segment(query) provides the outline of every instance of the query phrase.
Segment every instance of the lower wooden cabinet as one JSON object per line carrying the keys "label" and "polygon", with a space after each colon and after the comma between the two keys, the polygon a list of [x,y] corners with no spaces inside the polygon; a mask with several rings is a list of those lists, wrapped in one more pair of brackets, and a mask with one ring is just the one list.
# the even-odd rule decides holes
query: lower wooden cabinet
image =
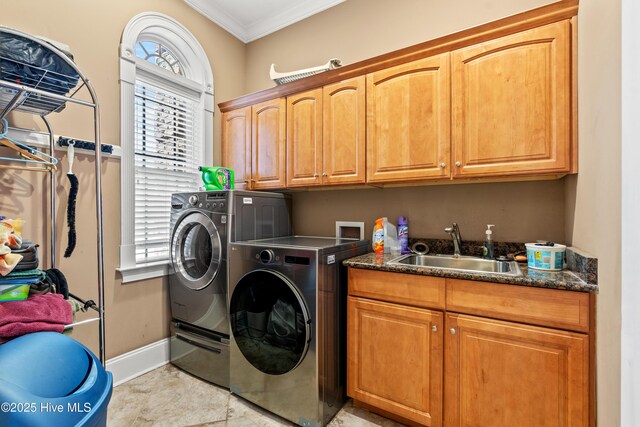
{"label": "lower wooden cabinet", "polygon": [[576,427],[588,425],[588,335],[478,317],[456,314],[446,314],[445,353],[445,426],[450,427],[475,426],[497,427],[530,426]]}
{"label": "lower wooden cabinet", "polygon": [[[520,305],[515,286],[456,280],[350,268],[347,329],[347,394],[359,405],[406,423],[429,426],[466,427],[584,427],[595,425],[593,383],[592,309],[596,300],[589,294],[555,290],[557,297],[550,295],[554,290],[526,287],[521,289],[529,302],[528,306]],[[414,283],[430,290],[426,295],[446,294],[446,298],[429,298],[407,297]],[[525,307],[534,307],[537,314],[548,313],[549,319],[542,317],[532,324],[537,319]],[[468,282],[474,286],[475,298],[466,298]],[[394,288],[402,295],[393,295]]]}
{"label": "lower wooden cabinet", "polygon": [[428,426],[442,426],[442,398],[443,316],[440,312],[359,298],[349,296],[348,301],[348,333],[349,339],[347,351],[348,395],[360,402],[373,406],[411,421]]}

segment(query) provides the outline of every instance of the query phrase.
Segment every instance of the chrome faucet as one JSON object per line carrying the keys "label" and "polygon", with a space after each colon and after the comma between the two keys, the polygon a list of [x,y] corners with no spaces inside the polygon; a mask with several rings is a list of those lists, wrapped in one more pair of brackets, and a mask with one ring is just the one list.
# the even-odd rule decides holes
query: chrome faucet
{"label": "chrome faucet", "polygon": [[454,257],[459,257],[461,254],[461,240],[460,231],[458,225],[454,222],[451,227],[444,228],[444,231],[450,235],[453,241],[454,247]]}

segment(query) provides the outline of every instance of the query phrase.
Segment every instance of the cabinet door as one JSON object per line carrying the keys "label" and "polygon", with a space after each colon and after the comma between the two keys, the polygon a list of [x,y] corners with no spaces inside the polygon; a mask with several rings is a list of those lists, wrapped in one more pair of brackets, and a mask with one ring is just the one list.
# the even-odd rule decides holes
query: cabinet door
{"label": "cabinet door", "polygon": [[285,146],[286,102],[283,97],[258,104],[252,106],[252,189],[277,189],[285,187]]}
{"label": "cabinet door", "polygon": [[320,88],[287,97],[287,187],[319,185],[321,181],[323,140],[322,127],[322,89]]}
{"label": "cabinet door", "polygon": [[416,61],[376,72],[367,75],[367,182],[377,182],[422,180],[433,178],[450,178],[450,87],[449,54],[445,54]]}
{"label": "cabinet door", "polygon": [[452,134],[454,177],[471,177],[568,172],[570,168],[571,106],[571,72],[570,22],[563,21],[452,52],[453,81],[452,88]]}
{"label": "cabinet door", "polygon": [[323,87],[323,184],[352,184],[365,183],[365,152],[366,130],[365,123],[366,119],[365,76],[354,78]]}
{"label": "cabinet door", "polygon": [[354,399],[416,423],[429,426],[442,426],[442,364],[443,352],[442,313],[427,310],[348,296],[347,394]]}
{"label": "cabinet door", "polygon": [[251,176],[251,106],[228,112],[222,114],[222,166],[234,169],[235,189],[249,189]]}
{"label": "cabinet door", "polygon": [[445,348],[445,424],[449,427],[472,426],[501,427],[524,426],[566,427],[586,427],[588,423],[588,335],[457,314],[446,314]]}

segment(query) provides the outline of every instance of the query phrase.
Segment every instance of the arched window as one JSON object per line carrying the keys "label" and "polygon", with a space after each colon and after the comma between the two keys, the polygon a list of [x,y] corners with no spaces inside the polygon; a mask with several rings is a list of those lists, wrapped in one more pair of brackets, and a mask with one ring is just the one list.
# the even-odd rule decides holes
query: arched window
{"label": "arched window", "polygon": [[202,47],[188,30],[170,17],[156,13],[143,13],[133,18],[124,30],[120,51],[121,129],[122,160],[121,167],[121,225],[120,270],[124,283],[167,274],[169,261],[171,193],[195,191],[201,184],[198,166],[213,164],[213,79],[210,64]]}

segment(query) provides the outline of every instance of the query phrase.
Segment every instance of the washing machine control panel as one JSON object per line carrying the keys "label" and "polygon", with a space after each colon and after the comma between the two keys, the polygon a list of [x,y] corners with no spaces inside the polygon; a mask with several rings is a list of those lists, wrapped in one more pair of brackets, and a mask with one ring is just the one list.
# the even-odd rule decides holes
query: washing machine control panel
{"label": "washing machine control panel", "polygon": [[198,203],[199,199],[197,195],[195,194],[191,195],[188,200],[190,201],[189,202],[192,206],[196,206]]}
{"label": "washing machine control panel", "polygon": [[207,210],[214,212],[226,212],[227,208],[226,198],[225,194],[215,193],[208,193],[206,196],[206,204],[205,206]]}

